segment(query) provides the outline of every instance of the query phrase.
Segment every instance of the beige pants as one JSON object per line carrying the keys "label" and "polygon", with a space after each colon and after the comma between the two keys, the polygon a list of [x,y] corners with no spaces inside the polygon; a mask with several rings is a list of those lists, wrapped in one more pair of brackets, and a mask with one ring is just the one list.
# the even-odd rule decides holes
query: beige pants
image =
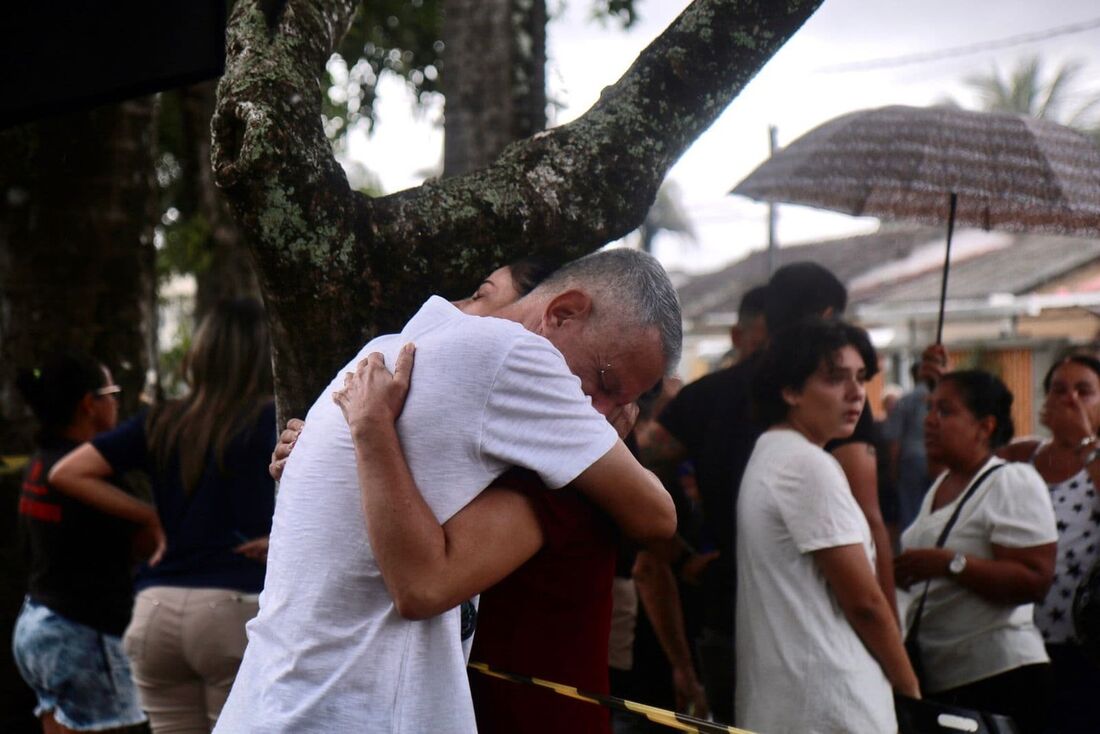
{"label": "beige pants", "polygon": [[123,639],[123,647],[130,660],[142,704],[154,734],[205,734],[212,729],[225,702],[240,664],[246,644],[245,625],[259,611],[256,595],[221,589],[166,587],[147,588],[137,595],[132,619]]}

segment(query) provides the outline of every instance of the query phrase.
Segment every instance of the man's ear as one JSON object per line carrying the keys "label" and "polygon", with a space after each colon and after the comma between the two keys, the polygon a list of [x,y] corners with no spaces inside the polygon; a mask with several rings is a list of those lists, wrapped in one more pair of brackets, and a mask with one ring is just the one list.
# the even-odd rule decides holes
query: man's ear
{"label": "man's ear", "polygon": [[570,289],[559,294],[550,300],[544,311],[543,320],[545,325],[552,329],[558,329],[571,322],[584,323],[592,314],[592,298],[585,292],[578,289]]}

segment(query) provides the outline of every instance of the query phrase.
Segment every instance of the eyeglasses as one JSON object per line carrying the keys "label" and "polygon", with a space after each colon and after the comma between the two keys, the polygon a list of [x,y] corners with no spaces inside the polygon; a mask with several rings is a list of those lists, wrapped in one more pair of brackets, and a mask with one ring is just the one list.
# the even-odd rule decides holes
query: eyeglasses
{"label": "eyeglasses", "polygon": [[108,385],[94,391],[94,395],[97,397],[116,396],[123,390],[119,385]]}

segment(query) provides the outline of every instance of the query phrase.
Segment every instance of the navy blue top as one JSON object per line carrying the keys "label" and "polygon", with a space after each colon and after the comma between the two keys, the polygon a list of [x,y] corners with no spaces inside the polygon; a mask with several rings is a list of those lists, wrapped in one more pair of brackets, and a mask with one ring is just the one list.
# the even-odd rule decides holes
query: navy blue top
{"label": "navy blue top", "polygon": [[262,589],[266,566],[232,551],[241,543],[270,533],[275,498],[273,481],[268,474],[269,459],[276,442],[275,403],[268,403],[253,423],[233,437],[227,446],[221,470],[211,450],[199,484],[189,496],[183,489],[178,456],[173,456],[162,473],[150,451],[146,427],[148,416],[146,410],[91,442],[119,476],[134,470],[144,471],[151,477],[154,500],[167,538],[167,550],[159,565],[140,569],[134,590],[155,586],[176,586],[200,588],[223,588],[255,593]]}

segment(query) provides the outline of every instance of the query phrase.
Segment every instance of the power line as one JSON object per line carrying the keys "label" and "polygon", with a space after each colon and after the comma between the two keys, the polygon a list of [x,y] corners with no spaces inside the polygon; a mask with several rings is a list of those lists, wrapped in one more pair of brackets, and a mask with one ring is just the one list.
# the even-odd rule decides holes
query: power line
{"label": "power line", "polygon": [[997,50],[1100,28],[1100,17],[1093,19],[1041,31],[1017,35],[997,40],[983,42],[924,53],[893,57],[822,67],[816,70],[821,73],[845,73],[890,68],[942,60],[993,50]]}

